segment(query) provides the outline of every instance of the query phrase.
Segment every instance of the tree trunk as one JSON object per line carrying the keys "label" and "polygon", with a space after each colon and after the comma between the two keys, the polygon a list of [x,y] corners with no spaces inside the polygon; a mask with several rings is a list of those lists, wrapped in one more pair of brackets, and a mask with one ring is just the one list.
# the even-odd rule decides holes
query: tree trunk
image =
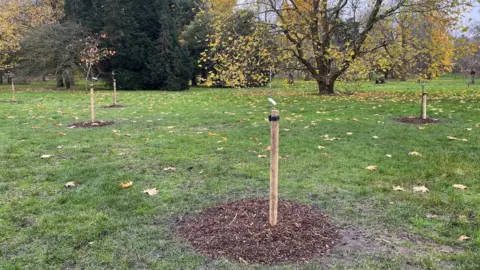
{"label": "tree trunk", "polygon": [[289,85],[293,85],[294,83],[294,77],[293,73],[289,72],[288,75],[288,83]]}
{"label": "tree trunk", "polygon": [[95,109],[94,105],[95,107],[94,98],[94,92],[93,83],[91,83],[90,86],[90,93],[91,109],[91,122],[94,123],[95,121]]}
{"label": "tree trunk", "polygon": [[334,81],[332,80],[326,81],[317,79],[318,88],[319,90],[319,94],[326,94],[333,95],[334,93]]}
{"label": "tree trunk", "polygon": [[60,73],[55,76],[57,76],[56,79],[56,86],[57,88],[61,88],[65,86],[64,84],[63,77],[61,73]]}
{"label": "tree trunk", "polygon": [[3,84],[3,80],[4,72],[3,70],[0,70],[0,85]]}
{"label": "tree trunk", "polygon": [[472,74],[471,77],[471,84],[475,84],[475,74]]}
{"label": "tree trunk", "polygon": [[46,82],[46,75],[42,75],[42,81],[45,82]]}
{"label": "tree trunk", "polygon": [[191,80],[191,85],[194,86],[198,86],[197,82],[197,78],[196,74],[193,74]]}

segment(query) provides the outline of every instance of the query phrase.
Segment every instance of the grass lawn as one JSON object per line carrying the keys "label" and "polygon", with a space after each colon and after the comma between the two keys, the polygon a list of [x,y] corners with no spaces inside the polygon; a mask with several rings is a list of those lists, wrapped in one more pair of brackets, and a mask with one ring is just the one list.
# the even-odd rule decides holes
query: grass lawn
{"label": "grass lawn", "polygon": [[[264,120],[269,116],[268,88],[243,90],[194,88],[183,92],[137,91],[119,93],[119,102],[126,108],[104,109],[100,106],[111,104],[111,91],[97,91],[97,120],[115,120],[115,126],[91,129],[68,129],[70,123],[89,120],[89,99],[86,91],[50,91],[47,84],[17,86],[19,103],[5,102],[11,98],[10,87],[0,86],[0,221],[0,269],[268,269],[264,266],[249,266],[225,260],[212,260],[196,254],[188,244],[175,235],[175,221],[182,216],[195,214],[218,203],[247,198],[267,197],[269,189],[269,158],[258,158],[269,144],[270,124]],[[420,86],[415,82],[367,85],[353,96],[317,96],[314,82],[300,82],[294,87],[286,88],[280,80],[274,83],[273,96],[281,109],[280,166],[280,198],[306,203],[328,214],[341,229],[344,239],[328,258],[319,258],[303,264],[278,266],[278,269],[316,269],[323,268],[346,269],[480,269],[480,88],[466,85],[465,80],[449,77],[429,84],[429,116],[440,119],[443,123],[421,127],[396,123],[391,118],[420,115]],[[161,192],[155,196],[147,196],[141,191],[155,187]],[[426,185],[428,193],[413,192],[413,186]],[[68,190],[62,186],[71,180],[81,184]],[[123,190],[118,184],[133,180],[133,187]],[[453,189],[452,184],[468,185],[468,190]],[[392,191],[392,185],[400,185],[405,191]],[[446,136],[452,136],[469,141],[449,140]],[[325,140],[325,133],[340,140]],[[378,166],[376,171],[365,170],[367,166]],[[467,241],[456,240],[462,235],[470,237]],[[415,150],[422,156],[407,155]],[[175,167],[177,171],[164,171],[168,167]]]}

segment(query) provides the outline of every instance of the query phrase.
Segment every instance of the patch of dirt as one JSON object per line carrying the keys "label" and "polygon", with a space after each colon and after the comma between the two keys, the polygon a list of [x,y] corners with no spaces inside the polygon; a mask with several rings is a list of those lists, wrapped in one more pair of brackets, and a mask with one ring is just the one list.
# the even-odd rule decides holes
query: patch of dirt
{"label": "patch of dirt", "polygon": [[423,119],[419,117],[402,117],[398,118],[393,118],[393,120],[398,122],[410,124],[415,124],[419,125],[426,124],[435,124],[440,122],[440,120],[431,118]]}
{"label": "patch of dirt", "polygon": [[83,122],[73,123],[68,126],[70,128],[93,128],[109,126],[110,126],[116,123],[112,121],[105,121],[107,122],[101,121],[96,121],[94,122]]}
{"label": "patch of dirt", "polygon": [[314,210],[310,206],[290,201],[279,201],[278,214],[278,223],[274,228],[268,224],[269,201],[265,199],[253,199],[236,201],[204,210],[201,214],[195,217],[180,219],[177,224],[179,227],[178,234],[192,244],[197,251],[203,255],[213,258],[226,257],[247,264],[253,263],[273,265],[306,261],[314,257],[324,255],[339,242],[340,237],[337,229],[326,215]]}
{"label": "patch of dirt", "polygon": [[118,104],[116,105],[112,105],[102,106],[102,108],[125,108],[126,106]]}

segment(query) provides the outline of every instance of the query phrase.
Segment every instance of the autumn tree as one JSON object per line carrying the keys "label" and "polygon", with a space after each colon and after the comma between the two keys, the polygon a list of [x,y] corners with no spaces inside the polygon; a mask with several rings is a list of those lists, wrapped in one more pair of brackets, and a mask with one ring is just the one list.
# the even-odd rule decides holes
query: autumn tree
{"label": "autumn tree", "polygon": [[4,0],[0,10],[0,75],[3,75],[1,70],[15,66],[18,60],[18,52],[20,48],[20,41],[24,38],[26,34],[30,32],[35,28],[42,25],[54,23],[63,17],[63,0]]}
{"label": "autumn tree", "polygon": [[[411,0],[399,0],[395,1],[373,0],[360,1],[363,8],[353,9],[350,0],[309,0],[299,1],[287,0],[283,1],[277,0],[261,0],[276,16],[278,21],[276,25],[289,42],[291,52],[306,68],[317,82],[319,93],[334,94],[334,85],[338,78],[347,71],[354,61],[365,54],[364,45],[369,35],[375,26],[396,14],[406,7],[415,7],[407,11],[415,14],[443,10],[451,12],[459,12],[457,8],[469,4],[470,0],[451,1]],[[285,15],[285,11],[290,11],[298,17],[294,18]],[[349,25],[349,34],[345,34],[341,29]],[[312,51],[313,55],[310,59],[305,51]]]}

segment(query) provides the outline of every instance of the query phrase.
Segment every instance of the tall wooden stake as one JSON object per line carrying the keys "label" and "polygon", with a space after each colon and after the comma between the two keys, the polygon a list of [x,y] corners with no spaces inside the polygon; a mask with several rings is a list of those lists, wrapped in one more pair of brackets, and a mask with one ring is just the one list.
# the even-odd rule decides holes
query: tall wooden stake
{"label": "tall wooden stake", "polygon": [[279,145],[279,110],[272,110],[271,115],[271,121],[272,125],[271,130],[271,150],[270,179],[270,191],[269,214],[269,222],[271,226],[275,226],[277,224],[278,202],[278,177]]}
{"label": "tall wooden stake", "polygon": [[113,88],[114,92],[113,97],[113,105],[116,106],[117,104],[117,91],[116,80],[114,77],[113,82]]}
{"label": "tall wooden stake", "polygon": [[94,98],[94,90],[93,83],[91,83],[90,86],[90,93],[91,109],[91,122],[94,123],[95,121],[95,110],[94,105],[95,107]]}
{"label": "tall wooden stake", "polygon": [[15,101],[13,102],[17,101],[16,98],[16,94],[14,82],[14,81],[13,77],[11,80],[12,94],[12,101]]}
{"label": "tall wooden stake", "polygon": [[425,86],[426,85],[422,84],[422,106],[421,117],[423,120],[427,119],[427,93],[425,91]]}

